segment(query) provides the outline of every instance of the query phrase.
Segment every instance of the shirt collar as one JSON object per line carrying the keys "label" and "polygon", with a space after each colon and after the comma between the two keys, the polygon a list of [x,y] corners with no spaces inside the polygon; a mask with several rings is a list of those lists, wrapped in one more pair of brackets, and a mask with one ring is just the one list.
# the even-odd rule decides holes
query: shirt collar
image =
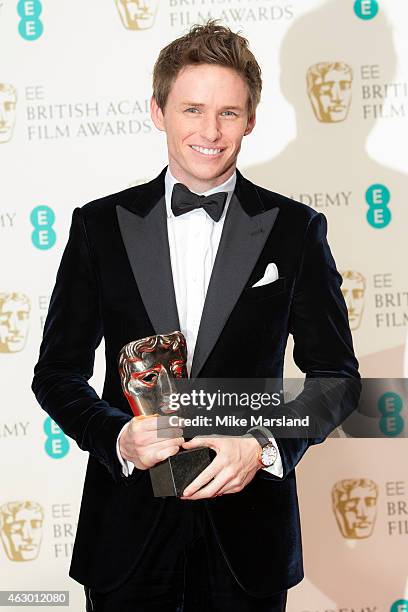
{"label": "shirt collar", "polygon": [[[220,220],[224,218],[226,214],[228,206],[230,202],[235,188],[237,176],[236,175],[236,170],[225,182],[198,195],[202,195],[206,196],[220,191],[227,192],[227,197],[223,212]],[[171,209],[171,197],[173,188],[176,183],[179,182],[172,174],[168,166],[165,176],[165,196],[167,217],[175,217]]]}

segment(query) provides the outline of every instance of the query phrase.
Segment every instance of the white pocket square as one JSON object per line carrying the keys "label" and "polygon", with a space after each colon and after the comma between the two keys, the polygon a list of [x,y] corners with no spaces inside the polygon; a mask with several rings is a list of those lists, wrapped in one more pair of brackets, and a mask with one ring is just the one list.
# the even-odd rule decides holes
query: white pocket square
{"label": "white pocket square", "polygon": [[264,276],[251,287],[257,287],[265,285],[273,282],[278,279],[279,276],[277,267],[275,263],[269,263],[266,268],[265,271]]}

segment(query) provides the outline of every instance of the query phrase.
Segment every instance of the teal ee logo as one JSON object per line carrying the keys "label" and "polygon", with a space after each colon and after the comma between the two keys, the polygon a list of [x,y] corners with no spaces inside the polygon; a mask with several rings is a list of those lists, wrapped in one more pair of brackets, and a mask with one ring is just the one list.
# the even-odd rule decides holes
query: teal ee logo
{"label": "teal ee logo", "polygon": [[400,413],[403,407],[403,403],[401,397],[397,394],[393,392],[385,392],[380,398],[378,402],[378,409],[381,414],[379,425],[383,434],[389,437],[393,437],[398,435],[404,430],[404,420],[401,416]]}
{"label": "teal ee logo", "polygon": [[368,223],[373,227],[377,229],[381,229],[387,226],[391,220],[391,212],[388,207],[390,200],[390,192],[387,187],[381,184],[372,184],[367,190],[365,196],[369,209],[366,216]]}
{"label": "teal ee logo", "polygon": [[31,41],[36,40],[43,34],[43,25],[39,17],[40,17],[42,10],[42,5],[40,0],[19,0],[17,6],[17,10],[20,20],[18,28],[20,36],[25,40]]}
{"label": "teal ee logo", "polygon": [[45,448],[46,453],[53,459],[60,459],[67,455],[69,448],[69,441],[59,426],[50,417],[46,417],[43,428],[46,435]]}
{"label": "teal ee logo", "polygon": [[369,20],[375,17],[378,13],[379,7],[377,0],[356,0],[354,4],[354,11],[357,16],[358,17],[363,20]]}
{"label": "teal ee logo", "polygon": [[42,250],[46,250],[52,248],[56,241],[56,233],[52,227],[55,221],[55,215],[53,211],[49,206],[41,205],[34,208],[31,213],[30,218],[31,223],[34,229],[31,235],[32,242],[35,247]]}
{"label": "teal ee logo", "polygon": [[390,612],[408,612],[408,600],[404,599],[400,599],[396,601],[391,605]]}

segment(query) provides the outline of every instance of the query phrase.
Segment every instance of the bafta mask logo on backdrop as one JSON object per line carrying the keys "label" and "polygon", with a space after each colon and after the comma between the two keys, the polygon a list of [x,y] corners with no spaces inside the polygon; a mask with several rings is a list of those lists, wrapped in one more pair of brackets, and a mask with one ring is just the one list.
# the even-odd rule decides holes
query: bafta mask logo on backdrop
{"label": "bafta mask logo on backdrop", "polygon": [[20,293],[0,293],[0,353],[14,353],[23,350],[26,343],[29,327],[30,301],[27,295]]}
{"label": "bafta mask logo on backdrop", "polygon": [[364,307],[364,302],[366,283],[364,276],[358,272],[349,270],[341,272],[343,279],[341,290],[347,306],[349,323],[352,331],[358,329],[361,323]]}
{"label": "bafta mask logo on backdrop", "polygon": [[42,507],[39,503],[32,501],[13,501],[0,506],[0,536],[8,559],[12,561],[28,561],[35,560],[38,556],[42,538],[42,531],[44,516],[44,512]]}
{"label": "bafta mask logo on backdrop", "polygon": [[345,120],[348,114],[351,102],[353,74],[352,68],[347,64],[343,62],[320,62],[309,67],[307,74],[307,89],[309,97],[315,116],[320,122],[327,123],[337,123]]}
{"label": "bafta mask logo on backdrop", "polygon": [[15,88],[10,84],[0,83],[0,144],[9,142],[12,138],[15,122],[16,115],[17,93]]}
{"label": "bafta mask logo on backdrop", "polygon": [[375,523],[377,510],[378,489],[377,485],[372,479],[347,479],[339,481],[333,486],[332,493],[332,504],[333,510],[338,526],[343,537],[347,539],[361,539],[368,538],[372,534]]}
{"label": "bafta mask logo on backdrop", "polygon": [[144,30],[149,29],[153,26],[158,6],[158,0],[115,0],[120,16],[122,22],[125,28],[131,30]]}

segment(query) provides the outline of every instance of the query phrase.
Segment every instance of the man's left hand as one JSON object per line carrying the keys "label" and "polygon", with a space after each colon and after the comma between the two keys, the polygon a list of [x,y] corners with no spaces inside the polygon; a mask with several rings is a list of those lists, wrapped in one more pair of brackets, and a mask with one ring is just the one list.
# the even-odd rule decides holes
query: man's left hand
{"label": "man's left hand", "polygon": [[198,437],[182,444],[182,448],[189,449],[206,446],[212,448],[217,454],[210,464],[183,492],[181,499],[195,500],[215,497],[219,495],[234,493],[241,491],[254,477],[257,471],[262,467],[258,459],[260,446],[257,440],[252,436],[244,437],[212,436]]}

